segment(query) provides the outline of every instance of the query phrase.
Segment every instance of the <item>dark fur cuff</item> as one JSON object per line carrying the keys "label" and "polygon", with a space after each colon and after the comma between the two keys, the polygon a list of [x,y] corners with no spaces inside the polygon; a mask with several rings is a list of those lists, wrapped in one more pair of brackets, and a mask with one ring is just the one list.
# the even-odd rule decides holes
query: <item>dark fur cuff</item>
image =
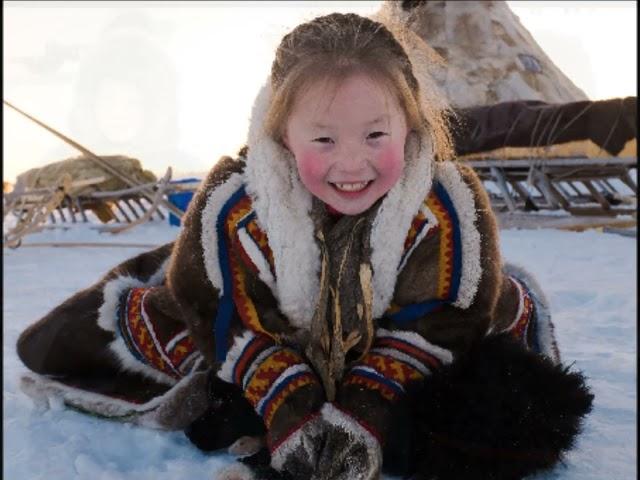
{"label": "dark fur cuff", "polygon": [[551,467],[559,461],[564,453],[571,449],[580,430],[583,417],[591,411],[593,398],[581,374],[525,349],[522,344],[507,334],[488,338],[484,340],[463,357],[437,371],[410,394],[413,426],[413,462],[419,478],[460,479],[517,479]]}

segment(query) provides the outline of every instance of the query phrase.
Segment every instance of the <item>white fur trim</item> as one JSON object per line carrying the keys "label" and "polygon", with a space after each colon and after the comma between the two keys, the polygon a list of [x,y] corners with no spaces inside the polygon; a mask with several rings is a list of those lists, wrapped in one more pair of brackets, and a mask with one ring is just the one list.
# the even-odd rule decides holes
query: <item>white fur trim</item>
{"label": "white fur trim", "polygon": [[264,283],[268,285],[272,292],[276,295],[276,283],[271,271],[269,263],[253,240],[249,235],[245,229],[239,229],[238,232],[240,243],[249,257],[257,268],[259,277]]}
{"label": "white fur trim", "polygon": [[312,197],[300,180],[293,155],[263,132],[263,126],[271,95],[270,79],[267,79],[254,104],[249,130],[247,167],[245,171],[247,192],[251,196],[258,223],[266,234],[273,254],[277,281],[275,294],[281,310],[293,326],[309,329],[319,289],[320,253],[314,237],[314,226],[310,214],[312,206]]}
{"label": "white fur trim", "polygon": [[149,318],[144,305],[144,300],[148,292],[145,292],[141,299],[141,314],[146,326],[149,333],[161,357],[174,372],[178,375],[180,374],[173,365],[172,362],[166,354],[163,347],[157,338],[153,325]]}
{"label": "white fur trim", "polygon": [[382,450],[379,442],[373,435],[353,418],[335,407],[332,403],[326,402],[321,409],[321,413],[323,420],[330,424],[338,427],[342,429],[355,439],[361,439],[366,446],[371,462],[381,466],[382,464]]}
{"label": "white fur trim", "polygon": [[247,370],[243,377],[241,386],[243,390],[246,390],[249,382],[253,376],[255,372],[265,359],[271,355],[276,351],[280,350],[283,347],[276,346],[272,346],[260,352],[260,353],[255,359]]}
{"label": "white fur trim", "polygon": [[[127,421],[152,428],[162,429],[153,416],[154,410],[171,399],[183,386],[193,380],[192,376],[184,377],[170,389],[162,395],[158,396],[143,404],[139,404],[80,389],[58,382],[54,379],[28,371],[20,377],[20,387],[23,392],[39,403],[46,399],[61,399],[73,406],[79,407],[94,413],[112,418],[125,417]],[[132,415],[136,417],[127,418]]]}
{"label": "white fur trim", "polygon": [[258,480],[254,473],[249,466],[239,462],[235,462],[225,467],[218,471],[214,478],[216,480]]}
{"label": "white fur trim", "polygon": [[[299,177],[293,156],[265,133],[263,127],[271,95],[270,79],[266,81],[254,104],[249,128],[248,143],[249,150],[245,174],[247,191],[251,197],[258,221],[268,237],[274,257],[276,280],[276,296],[280,308],[292,325],[308,329],[319,293],[320,252],[314,237],[314,226],[311,218],[312,196],[303,185]],[[383,199],[372,225],[371,239],[373,280],[373,317],[378,318],[384,314],[392,299],[407,231],[431,187],[434,156],[431,140],[412,133],[408,139],[405,151],[405,165],[402,177]]]}
{"label": "white fur trim", "polygon": [[409,135],[405,152],[405,165],[403,175],[387,194],[381,204],[372,225],[371,238],[371,262],[373,273],[373,317],[378,318],[383,315],[392,300],[405,240],[413,219],[431,188],[432,180],[433,149],[430,141],[420,141],[415,133]]}
{"label": "white fur trim", "polygon": [[224,362],[218,371],[217,376],[224,381],[229,383],[233,383],[233,368],[238,360],[247,344],[256,336],[251,330],[246,330],[240,335],[235,337],[232,347],[229,350]]}
{"label": "white fur trim", "polygon": [[216,227],[219,214],[226,202],[243,184],[243,176],[238,173],[234,173],[223,183],[217,186],[210,192],[205,206],[202,212],[202,220],[201,242],[203,249],[204,263],[208,278],[214,287],[219,290],[220,297],[224,294],[222,273],[221,269],[218,248],[218,236]]}
{"label": "white fur trim", "polygon": [[271,452],[271,466],[276,470],[281,471],[286,460],[297,448],[303,449],[299,453],[309,459],[309,463],[313,464],[318,455],[316,438],[321,435],[323,426],[318,417],[314,417],[288,436],[275,450]]}
{"label": "white fur trim", "polygon": [[127,290],[134,288],[140,288],[161,285],[170,259],[166,259],[157,271],[152,274],[147,281],[128,276],[121,276],[106,282],[103,288],[103,303],[98,311],[97,325],[104,330],[115,333],[115,339],[109,344],[109,348],[124,370],[140,373],[163,384],[172,385],[176,383],[175,379],[141,362],[131,353],[118,332],[117,325],[117,311],[121,295]]}
{"label": "white fur trim", "polygon": [[476,225],[477,218],[473,192],[463,179],[455,164],[447,161],[438,163],[436,169],[436,178],[446,190],[455,208],[459,223],[461,236],[462,269],[457,299],[451,304],[462,309],[468,308],[476,295],[482,272],[480,257],[481,238]]}
{"label": "white fur trim", "polygon": [[146,283],[136,278],[128,276],[120,276],[107,282],[103,288],[103,303],[98,310],[97,325],[104,330],[111,332],[117,332],[117,317],[120,298],[124,292],[133,288],[141,288],[147,286]]}
{"label": "white fur trim", "polygon": [[123,339],[119,336],[109,345],[109,348],[114,354],[123,369],[128,371],[140,373],[160,383],[171,386],[176,384],[177,380],[170,376],[136,359],[125,344]]}
{"label": "white fur trim", "polygon": [[415,332],[403,330],[387,330],[379,327],[376,332],[376,338],[388,337],[395,338],[402,340],[438,358],[443,364],[447,364],[453,361],[453,354],[448,350],[428,342],[424,337]]}
{"label": "white fur trim", "polygon": [[503,272],[507,275],[512,276],[523,282],[528,289],[535,307],[536,321],[536,333],[538,342],[543,354],[556,363],[560,363],[561,358],[555,335],[553,323],[551,319],[551,315],[549,303],[542,289],[534,276],[523,267],[506,261],[503,267]]}
{"label": "white fur trim", "polygon": [[523,313],[525,304],[524,299],[524,292],[520,282],[511,278],[507,277],[510,282],[515,286],[518,293],[518,308],[514,318],[510,325],[503,331],[508,331],[513,329],[515,327]]}

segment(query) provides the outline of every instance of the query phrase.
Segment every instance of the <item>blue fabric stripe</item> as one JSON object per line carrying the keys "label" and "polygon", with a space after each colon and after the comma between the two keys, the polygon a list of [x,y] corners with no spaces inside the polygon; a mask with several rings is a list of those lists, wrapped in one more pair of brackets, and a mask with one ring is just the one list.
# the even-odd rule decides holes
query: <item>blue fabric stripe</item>
{"label": "blue fabric stripe", "polygon": [[235,308],[232,297],[232,281],[229,260],[229,251],[226,236],[224,230],[226,220],[231,209],[246,195],[244,185],[242,185],[227,201],[221,210],[216,221],[216,227],[218,246],[219,262],[223,279],[223,287],[224,293],[219,303],[214,325],[214,332],[216,348],[216,358],[219,362],[225,359],[228,351],[227,338],[230,324]]}
{"label": "blue fabric stripe", "polygon": [[400,326],[422,317],[436,310],[448,302],[444,300],[436,299],[425,302],[413,304],[406,306],[397,312],[385,316],[391,320]]}
{"label": "blue fabric stripe", "polygon": [[[133,340],[133,336],[130,330],[128,321],[129,307],[129,301],[132,293],[132,289],[130,289],[126,295],[121,295],[121,302],[116,312],[119,317],[117,323],[120,335],[128,349],[133,356],[143,364],[150,365],[148,361],[139,349],[137,343]],[[124,299],[124,306],[121,304]]]}
{"label": "blue fabric stripe", "polygon": [[351,370],[350,374],[355,374],[359,376],[365,377],[387,386],[400,394],[404,394],[404,388],[396,382],[389,379],[383,376],[382,374],[376,373],[356,367]]}
{"label": "blue fabric stripe", "polygon": [[251,211],[251,213],[246,216],[239,222],[237,226],[238,230],[242,228],[246,228],[246,225],[256,217],[256,215],[255,211]]}
{"label": "blue fabric stripe", "polygon": [[455,209],[453,203],[446,190],[439,182],[434,182],[433,189],[447,211],[452,222],[453,244],[452,275],[450,293],[446,299],[437,299],[405,306],[399,311],[385,316],[398,325],[402,325],[418,319],[436,310],[444,305],[455,301],[457,297],[460,285],[462,269],[462,253],[461,234],[459,220]]}
{"label": "blue fabric stripe", "polygon": [[294,380],[302,376],[310,373],[307,371],[300,371],[290,376],[281,382],[271,393],[270,397],[264,397],[264,400],[260,409],[257,413],[262,417],[266,408],[272,399],[274,398],[285,388]]}

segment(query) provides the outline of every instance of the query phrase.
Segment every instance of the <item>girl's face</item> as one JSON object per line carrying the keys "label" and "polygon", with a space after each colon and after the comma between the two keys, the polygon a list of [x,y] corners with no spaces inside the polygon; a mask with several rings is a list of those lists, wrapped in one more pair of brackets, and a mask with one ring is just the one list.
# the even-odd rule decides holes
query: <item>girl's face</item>
{"label": "girl's face", "polygon": [[335,90],[326,88],[327,82],[317,82],[299,96],[287,121],[284,142],[295,158],[298,171],[303,184],[313,195],[343,214],[352,215],[364,212],[389,191],[401,176],[404,165],[404,147],[408,131],[404,113],[394,95],[366,74],[354,74],[344,80]]}

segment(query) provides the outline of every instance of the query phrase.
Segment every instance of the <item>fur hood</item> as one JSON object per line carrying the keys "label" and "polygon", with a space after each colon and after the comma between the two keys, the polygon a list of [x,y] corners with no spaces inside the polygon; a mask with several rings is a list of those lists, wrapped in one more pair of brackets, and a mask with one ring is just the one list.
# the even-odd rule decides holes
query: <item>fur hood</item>
{"label": "fur hood", "polygon": [[[292,154],[267,135],[264,131],[265,118],[272,93],[268,79],[257,97],[253,108],[248,137],[248,154],[244,180],[260,225],[266,234],[273,252],[278,280],[275,293],[279,301],[281,309],[295,326],[305,327],[314,308],[319,289],[320,251],[314,239],[314,224],[311,216],[312,196],[303,185],[298,174]],[[430,140],[411,133],[408,138],[405,150],[405,165],[402,177],[383,199],[372,225],[371,239],[374,292],[373,309],[374,318],[380,316],[388,307],[392,296],[402,252],[402,246],[414,216],[431,188],[434,158],[432,145]]]}

